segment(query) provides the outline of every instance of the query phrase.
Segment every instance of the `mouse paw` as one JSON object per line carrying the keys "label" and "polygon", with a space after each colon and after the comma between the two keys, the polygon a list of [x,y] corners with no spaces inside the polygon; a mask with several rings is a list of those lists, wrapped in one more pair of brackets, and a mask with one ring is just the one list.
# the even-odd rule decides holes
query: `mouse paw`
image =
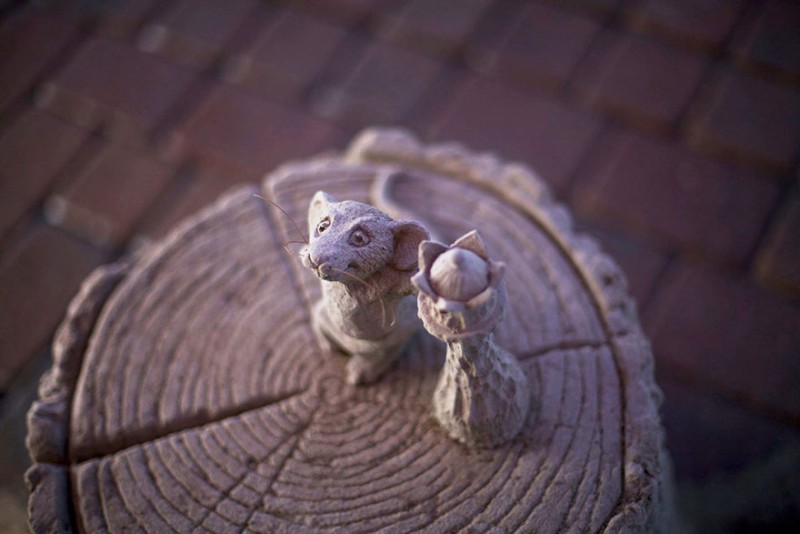
{"label": "mouse paw", "polygon": [[374,382],[389,369],[396,359],[394,356],[374,357],[366,357],[358,354],[351,356],[346,366],[346,380],[350,385],[366,384]]}

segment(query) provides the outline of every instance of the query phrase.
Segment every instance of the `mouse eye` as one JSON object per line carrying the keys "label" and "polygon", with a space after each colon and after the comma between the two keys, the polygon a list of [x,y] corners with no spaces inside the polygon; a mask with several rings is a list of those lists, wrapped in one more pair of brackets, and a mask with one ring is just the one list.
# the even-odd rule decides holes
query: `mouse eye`
{"label": "mouse eye", "polygon": [[322,233],[329,227],[331,223],[329,218],[324,219],[318,223],[316,230],[317,234],[321,234]]}
{"label": "mouse eye", "polygon": [[354,246],[358,247],[362,247],[366,245],[370,242],[370,238],[362,229],[357,229],[351,233],[349,239],[349,243]]}

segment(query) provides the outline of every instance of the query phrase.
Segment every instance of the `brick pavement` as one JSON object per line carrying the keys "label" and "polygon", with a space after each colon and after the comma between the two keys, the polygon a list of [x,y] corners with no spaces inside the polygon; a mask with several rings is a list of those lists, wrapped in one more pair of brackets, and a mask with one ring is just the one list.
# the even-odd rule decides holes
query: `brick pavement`
{"label": "brick pavement", "polygon": [[[424,140],[454,140],[530,164],[574,210],[581,228],[597,237],[625,270],[656,354],[658,378],[665,390],[664,418],[683,501],[692,518],[706,530],[788,526],[800,519],[800,503],[790,481],[800,479],[800,362],[800,7],[790,0],[488,0],[184,1],[120,0],[113,2],[0,2],[0,427],[5,428],[0,448],[18,455],[23,433],[21,407],[29,400],[53,331],[79,281],[97,264],[117,258],[145,239],[154,238],[237,182],[252,181],[283,161],[342,146],[362,125],[389,124],[412,127]],[[26,497],[17,479],[0,487],[0,516],[19,517]],[[22,462],[3,462],[3,481],[22,474]],[[716,506],[730,497],[730,488],[744,488],[735,495],[736,506]]]}

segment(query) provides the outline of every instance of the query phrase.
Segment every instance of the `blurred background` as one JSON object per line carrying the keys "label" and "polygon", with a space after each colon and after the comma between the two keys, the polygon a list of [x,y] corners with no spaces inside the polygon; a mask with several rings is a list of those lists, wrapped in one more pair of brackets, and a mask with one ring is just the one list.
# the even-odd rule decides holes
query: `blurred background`
{"label": "blurred background", "polygon": [[235,183],[255,180],[284,161],[342,148],[359,129],[373,124],[406,126],[426,141],[453,140],[531,165],[572,210],[582,230],[597,237],[626,273],[656,355],[657,378],[666,396],[662,411],[684,513],[702,531],[739,532],[789,529],[800,522],[800,21],[800,2],[748,0],[192,0],[0,1],[0,531],[26,532],[24,415],[34,396],[39,375],[50,365],[49,341],[80,281],[97,265],[119,258],[209,202]]}

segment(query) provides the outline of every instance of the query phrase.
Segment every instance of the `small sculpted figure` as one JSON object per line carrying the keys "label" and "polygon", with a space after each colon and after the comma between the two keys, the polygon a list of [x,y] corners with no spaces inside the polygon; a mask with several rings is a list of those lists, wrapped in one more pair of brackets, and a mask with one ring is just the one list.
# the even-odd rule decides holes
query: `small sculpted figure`
{"label": "small sculpted figure", "polygon": [[417,267],[418,245],[430,236],[425,228],[416,222],[394,220],[373,206],[353,201],[339,201],[321,190],[314,195],[308,211],[309,244],[301,250],[301,263],[321,279],[322,297],[313,309],[313,324],[318,337],[351,356],[346,368],[346,380],[352,384],[373,382],[392,365],[413,333],[419,328],[414,291],[410,279]]}
{"label": "small sculpted figure", "polygon": [[438,421],[451,437],[472,446],[487,448],[498,446],[514,437],[524,425],[530,402],[530,388],[527,377],[514,356],[495,343],[492,333],[503,314],[506,303],[506,291],[503,276],[506,265],[489,260],[483,241],[475,230],[460,238],[449,247],[428,240],[420,245],[419,271],[411,280],[417,288],[419,313],[428,332],[447,343],[446,361],[434,394],[434,412]]}

